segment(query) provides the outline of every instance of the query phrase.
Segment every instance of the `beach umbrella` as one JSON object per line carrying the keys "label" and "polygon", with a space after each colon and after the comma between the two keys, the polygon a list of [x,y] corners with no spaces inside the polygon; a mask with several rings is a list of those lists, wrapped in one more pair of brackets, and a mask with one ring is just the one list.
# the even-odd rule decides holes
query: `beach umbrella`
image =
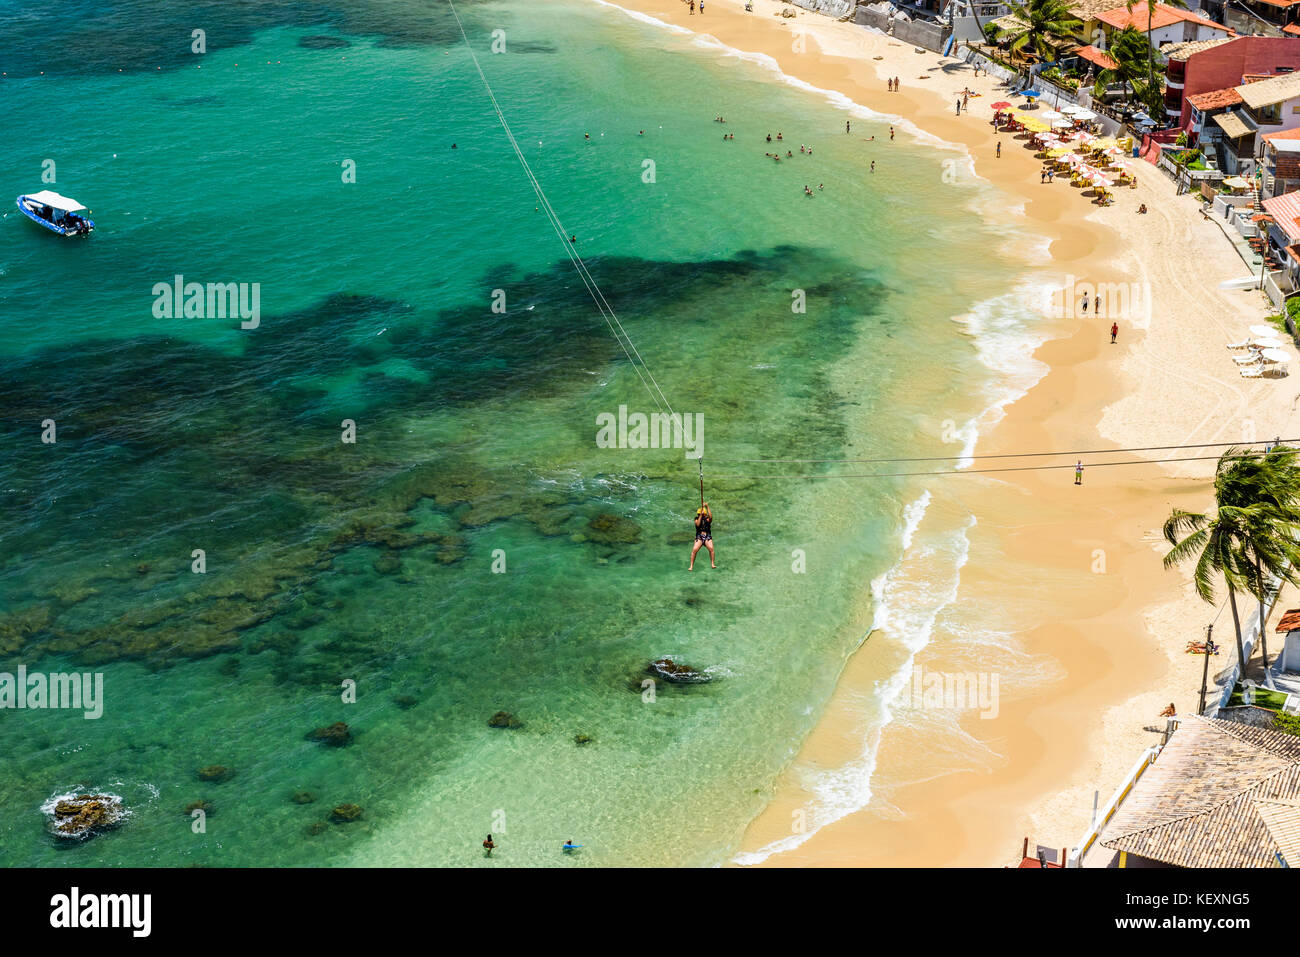
{"label": "beach umbrella", "polygon": [[1050,122],[1053,129],[1070,129],[1074,125],[1068,120],[1064,118]]}
{"label": "beach umbrella", "polygon": [[1080,112],[1089,112],[1084,108],[1075,104],[1069,104],[1060,108],[1060,112],[1067,115],[1076,115]]}
{"label": "beach umbrella", "polygon": [[1078,109],[1073,113],[1074,119],[1081,121],[1090,121],[1097,118],[1097,114],[1090,110],[1086,109]]}
{"label": "beach umbrella", "polygon": [[1015,95],[1022,95],[1031,99],[1039,97],[1041,95],[1040,91],[1032,89],[1026,89]]}
{"label": "beach umbrella", "polygon": [[1011,102],[1005,101],[1000,101],[991,104],[991,108],[995,110],[1002,110],[1012,106]]}
{"label": "beach umbrella", "polygon": [[1257,324],[1249,327],[1251,334],[1258,336],[1267,336],[1271,337],[1276,335],[1277,330],[1270,326],[1262,324]]}
{"label": "beach umbrella", "polygon": [[1263,349],[1274,349],[1282,347],[1283,343],[1275,337],[1261,337],[1250,340],[1252,344]]}
{"label": "beach umbrella", "polygon": [[1040,118],[1049,122],[1064,119],[1064,114],[1054,110],[1050,110],[1038,115],[1040,116]]}
{"label": "beach umbrella", "polygon": [[1267,348],[1262,350],[1261,355],[1264,360],[1273,363],[1288,363],[1291,356],[1280,348]]}

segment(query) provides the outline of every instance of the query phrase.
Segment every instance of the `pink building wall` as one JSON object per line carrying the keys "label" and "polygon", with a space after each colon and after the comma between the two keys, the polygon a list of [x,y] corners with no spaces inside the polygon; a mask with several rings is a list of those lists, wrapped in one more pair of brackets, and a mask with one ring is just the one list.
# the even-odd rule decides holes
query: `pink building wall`
{"label": "pink building wall", "polygon": [[[1186,130],[1190,124],[1191,106],[1186,99],[1197,94],[1241,85],[1243,77],[1248,74],[1272,74],[1278,72],[1278,67],[1289,67],[1300,70],[1300,38],[1251,36],[1241,38],[1195,54],[1186,61],[1183,77],[1184,85],[1179,126]],[[1170,76],[1178,80],[1171,69]]]}

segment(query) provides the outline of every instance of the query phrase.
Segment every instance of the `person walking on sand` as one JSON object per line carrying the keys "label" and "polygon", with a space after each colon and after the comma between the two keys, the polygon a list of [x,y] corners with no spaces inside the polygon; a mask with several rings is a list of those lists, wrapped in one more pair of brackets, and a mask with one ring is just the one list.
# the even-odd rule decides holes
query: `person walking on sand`
{"label": "person walking on sand", "polygon": [[1115,344],[1117,339],[1118,328],[1117,322],[1113,322],[1110,330],[1111,344]]}
{"label": "person walking on sand", "polygon": [[996,157],[1000,159],[1001,153],[1001,144],[1000,139],[996,145]]}
{"label": "person walking on sand", "polygon": [[482,845],[485,850],[485,856],[490,857],[492,852],[495,847],[491,834],[488,834],[486,838],[482,843]]}
{"label": "person walking on sand", "polygon": [[707,502],[703,502],[694,517],[696,533],[691,555],[688,571],[693,571],[693,567],[696,556],[701,546],[706,546],[710,554],[711,567],[716,568],[716,557],[711,532],[712,515]]}
{"label": "person walking on sand", "polygon": [[895,132],[893,127],[891,125],[890,130],[890,140],[892,141],[895,137]]}
{"label": "person walking on sand", "polygon": [[1086,315],[1088,311],[1089,304],[1089,300],[1087,292],[1085,292],[1082,297],[1081,304],[1081,310],[1084,315]]}
{"label": "person walking on sand", "polygon": [[1076,462],[1075,471],[1075,476],[1074,485],[1082,485],[1083,468],[1081,460]]}
{"label": "person walking on sand", "polygon": [[846,134],[849,134],[851,129],[851,124],[849,120],[846,120]]}
{"label": "person walking on sand", "polygon": [[689,0],[689,4],[690,14],[694,16],[695,8],[695,0]]}

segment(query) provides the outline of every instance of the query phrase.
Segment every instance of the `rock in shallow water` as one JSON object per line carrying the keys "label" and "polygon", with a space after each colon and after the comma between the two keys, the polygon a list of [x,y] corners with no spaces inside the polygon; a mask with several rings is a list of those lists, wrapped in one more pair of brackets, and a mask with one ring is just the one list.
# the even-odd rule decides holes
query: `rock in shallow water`
{"label": "rock in shallow water", "polygon": [[212,765],[201,768],[196,772],[198,779],[202,781],[218,783],[230,780],[235,774],[234,769],[225,766],[217,765]]}
{"label": "rock in shallow water", "polygon": [[309,733],[308,739],[334,747],[338,747],[346,745],[352,741],[352,736],[348,725],[340,721],[327,726],[316,729]]}
{"label": "rock in shallow water", "polygon": [[499,711],[492,715],[488,722],[489,726],[495,728],[507,728],[515,729],[523,727],[523,722],[511,713],[503,711]]}
{"label": "rock in shallow water", "polygon": [[83,840],[117,826],[128,815],[119,796],[108,794],[81,794],[57,800],[50,812],[53,818],[51,825],[53,833],[59,837],[77,840]]}
{"label": "rock in shallow water", "polygon": [[670,658],[663,658],[650,663],[645,671],[652,676],[671,683],[704,683],[712,680],[710,675],[695,668],[675,662]]}
{"label": "rock in shallow water", "polygon": [[363,810],[359,805],[348,803],[335,806],[331,813],[331,820],[335,823],[348,823],[360,820],[363,814]]}

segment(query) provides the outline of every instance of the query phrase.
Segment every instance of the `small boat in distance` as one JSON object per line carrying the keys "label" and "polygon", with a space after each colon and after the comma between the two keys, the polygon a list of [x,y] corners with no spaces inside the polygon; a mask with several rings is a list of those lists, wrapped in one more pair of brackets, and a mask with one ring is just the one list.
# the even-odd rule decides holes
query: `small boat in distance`
{"label": "small boat in distance", "polygon": [[73,236],[88,235],[94,228],[94,222],[87,218],[78,214],[85,211],[85,207],[76,201],[47,190],[28,195],[20,195],[17,199],[16,204],[19,210],[30,219],[44,227],[63,236]]}

